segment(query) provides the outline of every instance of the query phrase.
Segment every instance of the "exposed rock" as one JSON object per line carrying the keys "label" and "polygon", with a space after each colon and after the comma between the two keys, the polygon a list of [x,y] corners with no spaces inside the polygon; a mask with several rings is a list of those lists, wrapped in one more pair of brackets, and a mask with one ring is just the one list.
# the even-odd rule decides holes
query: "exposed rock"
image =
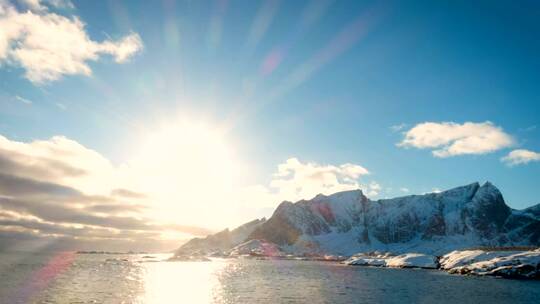
{"label": "exposed rock", "polygon": [[437,257],[430,255],[415,253],[409,253],[395,256],[388,253],[382,254],[373,253],[369,254],[361,253],[353,256],[344,262],[344,263],[348,265],[371,266],[402,268],[421,268],[434,269],[438,267]]}
{"label": "exposed rock", "polygon": [[282,251],[280,247],[273,243],[264,240],[254,239],[241,244],[234,247],[230,252],[230,256],[235,256],[248,255],[252,256],[275,257],[282,256],[286,255]]}
{"label": "exposed rock", "polygon": [[436,256],[417,253],[409,253],[390,258],[385,262],[387,267],[412,268],[417,268],[436,269],[438,266],[438,260]]}
{"label": "exposed rock", "polygon": [[445,255],[440,260],[441,268],[446,270],[450,273],[474,275],[482,275],[499,276],[507,278],[532,279],[540,279],[540,249],[529,251],[487,251],[477,250],[455,251]]}
{"label": "exposed rock", "polygon": [[488,182],[483,185],[475,183],[441,192],[407,196],[390,199],[370,200],[359,190],[339,192],[328,196],[318,195],[310,200],[302,200],[295,203],[287,202],[281,203],[269,219],[248,223],[242,233],[227,230],[203,239],[194,239],[180,248],[179,252],[194,252],[198,250],[205,252],[220,250],[226,251],[243,242],[252,239],[262,239],[280,246],[289,253],[298,255],[311,252],[318,254],[350,255],[356,252],[379,250],[401,253],[414,252],[441,255],[452,250],[483,246],[495,246],[540,245],[540,205],[521,210],[513,210],[507,206],[501,193],[495,186]]}
{"label": "exposed rock", "polygon": [[497,235],[504,231],[503,227],[507,219],[511,215],[511,210],[505,203],[501,193],[495,186],[488,182],[478,189],[468,206],[471,213],[471,223],[474,229],[483,237],[489,239],[493,239],[497,237]]}
{"label": "exposed rock", "polygon": [[196,238],[192,239],[183,245],[176,251],[175,255],[181,256],[198,255],[224,255],[223,252],[229,250],[233,247],[245,241],[248,236],[259,226],[267,220],[263,218],[264,219],[257,219],[247,223],[231,231],[228,228],[222,231],[204,238]]}
{"label": "exposed rock", "polygon": [[[249,237],[253,239],[264,239],[278,244],[291,245],[295,243],[302,232],[291,224],[291,223],[284,213],[287,210],[295,208],[293,204],[289,202],[283,202],[278,207],[271,218],[264,225],[261,225],[254,230]],[[314,232],[321,227],[317,227],[314,223],[310,231]]]}

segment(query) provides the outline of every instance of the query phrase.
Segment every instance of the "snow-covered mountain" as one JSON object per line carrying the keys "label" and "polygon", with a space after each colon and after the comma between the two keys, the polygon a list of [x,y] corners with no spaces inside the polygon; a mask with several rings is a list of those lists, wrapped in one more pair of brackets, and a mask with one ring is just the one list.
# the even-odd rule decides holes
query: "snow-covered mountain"
{"label": "snow-covered mountain", "polygon": [[208,254],[216,252],[226,251],[250,239],[249,237],[255,229],[266,221],[264,217],[263,219],[257,219],[242,225],[232,230],[226,229],[215,234],[202,238],[194,238],[184,244],[177,250],[177,254]]}
{"label": "snow-covered mountain", "polygon": [[201,239],[193,239],[179,249],[180,253],[207,252],[214,250],[227,250],[247,240],[260,239],[277,244],[285,251],[297,254],[308,253],[324,253],[348,255],[363,251],[380,250],[396,252],[422,252],[440,254],[457,249],[479,246],[493,246],[540,245],[540,204],[520,211],[507,206],[500,191],[491,183],[487,182],[483,185],[475,183],[442,192],[407,196],[390,199],[370,200],[359,190],[340,192],[328,196],[319,195],[310,200],[302,200],[295,203],[285,201],[280,204],[269,219],[252,221],[232,231],[227,230]]}

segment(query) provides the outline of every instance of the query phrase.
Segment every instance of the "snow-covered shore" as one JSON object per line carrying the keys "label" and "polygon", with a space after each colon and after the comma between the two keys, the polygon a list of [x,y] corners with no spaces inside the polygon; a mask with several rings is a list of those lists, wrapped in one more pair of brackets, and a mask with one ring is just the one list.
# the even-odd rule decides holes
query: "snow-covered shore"
{"label": "snow-covered shore", "polygon": [[540,279],[540,248],[532,251],[488,251],[476,250],[454,251],[441,257],[439,261],[441,268],[451,273],[477,275],[487,275],[511,278],[530,279]]}
{"label": "snow-covered shore", "polygon": [[405,268],[419,268],[440,269],[453,274],[472,275],[485,275],[521,279],[540,279],[540,247],[539,249],[527,251],[469,250],[461,250],[453,251],[439,258],[432,255],[417,253],[409,253],[395,256],[389,253],[381,253],[377,252],[356,254],[344,262],[344,264],[351,265]]}
{"label": "snow-covered shore", "polygon": [[441,256],[419,252],[398,254],[376,251],[358,253],[347,258],[342,256],[318,254],[314,253],[310,254],[296,252],[287,250],[276,244],[262,239],[253,239],[235,246],[231,250],[217,252],[207,255],[203,254],[189,255],[177,255],[171,260],[196,261],[209,261],[206,256],[216,257],[237,258],[242,257],[264,259],[278,259],[340,261],[345,265],[386,267],[395,268],[410,268],[439,269],[453,274],[474,275],[488,275],[508,278],[531,279],[540,279],[540,248],[533,250],[488,250],[456,250]]}
{"label": "snow-covered shore", "polygon": [[210,254],[176,255],[170,260],[183,261],[209,261],[206,256],[227,258],[252,257],[263,259],[319,260],[326,261],[340,261],[344,264],[354,266],[369,266],[399,268],[410,268],[439,269],[452,274],[473,275],[485,275],[509,278],[528,279],[540,279],[540,248],[529,250],[508,250],[498,249],[455,250],[441,256],[418,252],[398,254],[378,251],[358,253],[347,258],[339,255],[309,254],[300,254],[296,252],[287,250],[276,244],[262,239],[253,239],[237,245],[228,251],[218,251]]}
{"label": "snow-covered shore", "polygon": [[436,269],[438,266],[437,257],[430,255],[418,253],[409,253],[395,256],[389,253],[372,253],[368,254],[358,254],[353,256],[343,263],[349,265],[372,266],[388,267],[399,268],[417,268]]}

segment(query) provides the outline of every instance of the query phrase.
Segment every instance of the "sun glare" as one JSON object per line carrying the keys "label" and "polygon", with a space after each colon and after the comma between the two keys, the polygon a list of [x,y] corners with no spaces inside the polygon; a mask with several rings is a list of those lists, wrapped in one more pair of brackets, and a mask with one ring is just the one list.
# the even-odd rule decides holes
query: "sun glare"
{"label": "sun glare", "polygon": [[[176,122],[163,124],[144,135],[137,148],[131,164],[140,174],[140,183],[151,195],[153,202],[153,206],[159,218],[163,220],[195,223],[204,216],[208,219],[208,208],[212,206],[219,209],[220,202],[224,202],[232,193],[237,184],[242,170],[240,164],[235,158],[234,152],[224,133],[220,128],[203,123],[180,120]],[[202,215],[200,219],[195,216]]]}
{"label": "sun glare", "polygon": [[211,303],[219,297],[221,290],[218,278],[220,273],[227,264],[222,261],[216,261],[210,262],[181,262],[159,263],[148,263],[144,264],[145,277],[144,286],[145,291],[141,303],[161,304],[170,303],[174,303],[180,294],[184,300],[183,303]]}

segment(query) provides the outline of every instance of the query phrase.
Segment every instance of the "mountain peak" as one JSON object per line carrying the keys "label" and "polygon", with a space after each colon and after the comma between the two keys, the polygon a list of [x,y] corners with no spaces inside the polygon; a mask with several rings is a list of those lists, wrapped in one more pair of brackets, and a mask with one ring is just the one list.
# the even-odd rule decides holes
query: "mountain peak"
{"label": "mountain peak", "polygon": [[479,182],[475,182],[462,186],[460,186],[443,191],[440,193],[458,192],[458,191],[473,192],[470,194],[474,195],[475,192],[481,187]]}
{"label": "mountain peak", "polygon": [[472,199],[473,207],[472,224],[478,231],[482,231],[481,235],[488,238],[493,236],[500,232],[504,224],[511,213],[511,209],[507,206],[501,193],[498,188],[488,181],[479,188]]}
{"label": "mountain peak", "polygon": [[366,197],[361,189],[356,189],[352,190],[348,190],[337,192],[333,194],[323,197],[330,200],[337,201],[341,201],[358,200],[362,201],[367,200],[367,197]]}
{"label": "mountain peak", "polygon": [[479,187],[477,192],[475,196],[479,195],[483,195],[500,196],[503,201],[501,192],[500,191],[495,185],[488,181],[486,181],[483,185]]}
{"label": "mountain peak", "polygon": [[297,203],[305,202],[320,201],[331,199],[342,198],[346,197],[353,198],[364,197],[363,191],[360,189],[354,189],[350,190],[346,190],[333,193],[328,195],[321,193],[318,194],[310,200],[307,200],[303,199],[296,202]]}
{"label": "mountain peak", "polygon": [[335,254],[350,254],[361,251],[382,250],[400,252],[412,249],[419,252],[437,252],[477,246],[487,246],[536,245],[540,244],[540,238],[538,234],[540,207],[532,207],[523,211],[513,210],[507,206],[500,191],[490,181],[483,184],[477,182],[438,193],[430,193],[423,195],[412,195],[390,199],[369,200],[360,189],[343,191],[328,195],[319,194],[310,200],[301,200],[296,202],[282,201],[268,220],[257,222],[249,226],[251,231],[248,236],[243,230],[241,235],[247,238],[234,237],[241,232],[236,229],[218,238],[212,237],[185,245],[186,249],[226,248],[223,244],[230,244],[230,248],[250,239],[263,239],[281,246],[297,253],[323,252]]}
{"label": "mountain peak", "polygon": [[489,181],[486,181],[481,187],[483,188],[494,189],[498,191],[500,190],[494,185],[494,184]]}

